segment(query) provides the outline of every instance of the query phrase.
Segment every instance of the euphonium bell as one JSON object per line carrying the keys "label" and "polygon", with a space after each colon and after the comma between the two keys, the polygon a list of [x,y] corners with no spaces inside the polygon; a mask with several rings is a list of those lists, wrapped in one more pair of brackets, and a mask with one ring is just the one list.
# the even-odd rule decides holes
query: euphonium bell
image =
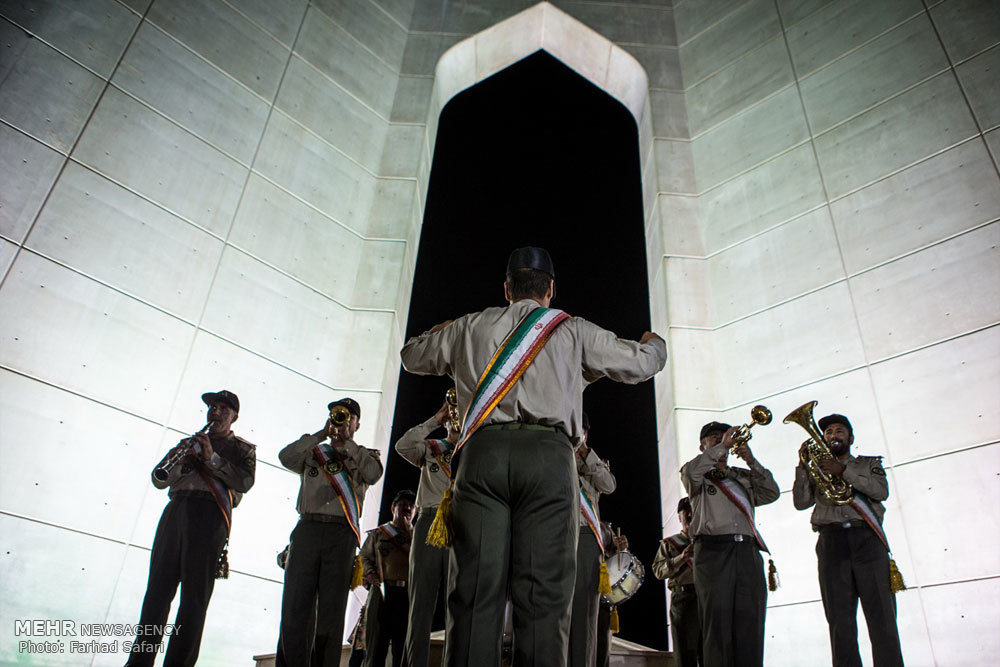
{"label": "euphonium bell", "polygon": [[760,405],[756,405],[751,410],[751,422],[740,426],[736,432],[734,442],[730,449],[731,454],[735,454],[737,449],[748,442],[752,436],[750,429],[757,424],[766,425],[772,421],[772,413],[766,406]]}
{"label": "euphonium bell", "polygon": [[800,451],[800,459],[821,496],[833,505],[844,505],[850,503],[853,498],[853,488],[842,477],[824,472],[819,466],[819,461],[825,458],[834,458],[822,433],[813,419],[813,410],[818,401],[811,401],[793,410],[784,418],[783,423],[794,423],[805,429],[809,436],[804,453]]}

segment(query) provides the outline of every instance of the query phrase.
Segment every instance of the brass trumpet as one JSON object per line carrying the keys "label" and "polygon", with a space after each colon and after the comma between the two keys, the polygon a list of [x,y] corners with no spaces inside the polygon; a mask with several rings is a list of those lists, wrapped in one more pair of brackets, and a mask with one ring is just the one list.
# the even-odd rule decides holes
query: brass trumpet
{"label": "brass trumpet", "polygon": [[740,425],[734,437],[734,442],[730,449],[730,453],[735,454],[738,448],[744,445],[751,439],[752,435],[750,429],[757,424],[766,425],[772,421],[772,413],[766,406],[760,405],[756,405],[751,410],[751,420],[749,424]]}
{"label": "brass trumpet", "polygon": [[818,401],[811,401],[793,410],[784,418],[783,423],[794,423],[805,429],[811,439],[807,440],[805,451],[800,453],[800,459],[821,496],[834,505],[847,505],[853,498],[853,488],[842,477],[824,472],[819,466],[819,461],[825,458],[834,458],[822,433],[813,419],[813,410]]}
{"label": "brass trumpet", "polygon": [[461,424],[458,407],[457,398],[457,393],[455,387],[450,387],[446,393],[446,402],[448,406],[448,411],[450,426],[451,430],[457,433],[461,431]]}
{"label": "brass trumpet", "polygon": [[[166,482],[172,469],[184,458],[190,453],[195,443],[194,436],[191,436],[183,441],[182,445],[178,447],[177,451],[153,471],[153,477],[160,482]],[[210,428],[214,422],[209,420],[206,425],[193,435],[199,435],[206,433]]]}
{"label": "brass trumpet", "polygon": [[347,407],[341,404],[333,406],[330,410],[328,423],[326,433],[327,437],[333,440],[336,430],[350,421],[351,413]]}

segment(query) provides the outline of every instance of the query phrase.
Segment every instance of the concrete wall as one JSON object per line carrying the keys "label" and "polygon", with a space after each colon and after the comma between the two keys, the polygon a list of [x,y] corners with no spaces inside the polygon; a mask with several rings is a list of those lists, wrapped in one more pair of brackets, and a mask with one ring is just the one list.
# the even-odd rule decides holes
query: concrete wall
{"label": "concrete wall", "polygon": [[[155,521],[165,500],[147,484],[148,469],[180,436],[203,425],[199,393],[227,386],[244,401],[237,431],[259,445],[258,484],[236,513],[231,556],[235,576],[217,586],[206,631],[204,664],[229,664],[274,647],[281,579],[272,559],[294,521],[295,479],[276,466],[276,451],[302,431],[318,429],[328,399],[350,393],[364,406],[361,440],[385,448],[395,391],[396,351],[401,344],[436,123],[435,67],[446,49],[530,6],[527,1],[355,0],[271,3],[260,0],[47,1],[0,3],[0,270],[0,387],[0,518],[4,531],[0,662],[14,659],[13,618],[68,618],[83,622],[136,622]],[[765,402],[780,417],[808,399],[854,419],[860,452],[886,455],[892,488],[887,530],[911,590],[898,597],[907,664],[986,664],[998,649],[990,600],[997,594],[997,429],[986,417],[999,396],[997,234],[1000,205],[997,62],[1000,20],[992,3],[967,0],[862,2],[682,0],[674,4],[561,1],[554,5],[600,34],[560,57],[582,72],[590,49],[612,42],[642,63],[649,84],[632,99],[640,132],[654,329],[668,332],[672,362],[656,380],[665,518],[680,494],[677,465],[694,454],[697,427],[712,417],[745,422],[752,403]],[[804,645],[817,665],[828,657],[807,518],[783,498],[758,514],[785,584],[770,600],[767,664],[796,664]],[[776,423],[755,435],[755,451],[787,491],[802,433]]]}
{"label": "concrete wall", "polygon": [[[752,404],[766,403],[775,413],[775,425],[758,428],[754,451],[789,492],[798,446],[806,433],[779,422],[792,408],[817,398],[817,415],[842,412],[854,420],[857,452],[885,456],[891,491],[885,528],[911,590],[897,596],[906,664],[987,664],[1000,645],[986,628],[998,618],[981,600],[998,592],[998,426],[989,417],[1000,397],[1000,299],[998,133],[1000,12],[993,2],[895,0],[883,2],[762,0],[705,2],[680,0],[674,6],[693,172],[682,193],[660,192],[665,276],[680,459],[695,455],[697,426],[714,417],[745,424]],[[767,664],[802,664],[802,646],[809,646],[810,664],[822,664],[829,656],[807,513],[797,513],[786,495],[757,515],[785,584],[769,601]]]}

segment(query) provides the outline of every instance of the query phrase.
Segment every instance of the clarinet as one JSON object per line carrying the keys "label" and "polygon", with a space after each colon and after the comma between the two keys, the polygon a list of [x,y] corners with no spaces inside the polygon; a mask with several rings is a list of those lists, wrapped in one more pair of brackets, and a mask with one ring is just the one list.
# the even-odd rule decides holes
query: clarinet
{"label": "clarinet", "polygon": [[[189,454],[195,443],[193,436],[186,439],[184,445],[178,448],[176,452],[153,471],[153,476],[157,481],[166,482],[172,469],[185,457]],[[209,420],[206,425],[194,435],[200,435],[206,433],[210,428],[214,422]]]}

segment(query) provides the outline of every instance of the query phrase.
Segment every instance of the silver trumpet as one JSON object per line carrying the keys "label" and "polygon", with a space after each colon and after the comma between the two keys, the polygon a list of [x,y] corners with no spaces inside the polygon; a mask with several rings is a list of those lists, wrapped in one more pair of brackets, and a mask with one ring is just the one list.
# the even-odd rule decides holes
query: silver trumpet
{"label": "silver trumpet", "polygon": [[184,440],[182,445],[176,450],[174,454],[167,459],[153,471],[153,476],[157,481],[166,482],[172,469],[184,458],[189,454],[195,443],[194,436],[206,433],[210,428],[214,422],[210,420],[205,426],[191,437]]}

